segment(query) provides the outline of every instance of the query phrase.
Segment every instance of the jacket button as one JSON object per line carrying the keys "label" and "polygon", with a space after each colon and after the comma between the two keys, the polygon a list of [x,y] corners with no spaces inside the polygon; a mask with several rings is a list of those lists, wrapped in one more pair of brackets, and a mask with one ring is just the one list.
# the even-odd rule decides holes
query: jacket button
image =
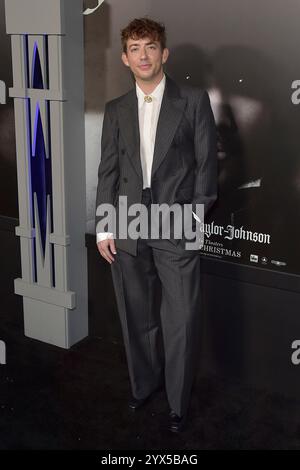
{"label": "jacket button", "polygon": [[123,180],[126,184],[128,181],[127,177],[124,177]]}
{"label": "jacket button", "polygon": [[125,149],[123,147],[121,150],[121,154],[124,155],[125,153]]}

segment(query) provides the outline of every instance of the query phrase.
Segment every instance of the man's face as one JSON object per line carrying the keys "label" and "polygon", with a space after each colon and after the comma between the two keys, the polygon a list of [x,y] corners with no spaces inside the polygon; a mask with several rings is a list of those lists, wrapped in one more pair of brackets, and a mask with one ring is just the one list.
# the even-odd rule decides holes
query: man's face
{"label": "man's face", "polygon": [[122,59],[125,65],[130,68],[136,79],[138,79],[151,82],[162,73],[162,66],[167,60],[169,52],[166,48],[162,50],[159,42],[150,38],[136,39],[129,38],[127,42],[127,53],[122,52]]}

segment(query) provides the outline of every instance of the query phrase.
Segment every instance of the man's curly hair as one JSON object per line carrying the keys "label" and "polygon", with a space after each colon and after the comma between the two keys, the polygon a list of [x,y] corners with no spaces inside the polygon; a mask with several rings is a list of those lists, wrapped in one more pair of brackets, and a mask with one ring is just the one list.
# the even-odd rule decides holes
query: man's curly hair
{"label": "man's curly hair", "polygon": [[121,30],[121,40],[124,53],[127,53],[127,43],[128,39],[142,39],[148,37],[155,41],[159,41],[162,51],[166,46],[166,36],[165,27],[163,23],[159,23],[151,19],[145,17],[143,18],[135,19],[130,22],[128,26]]}

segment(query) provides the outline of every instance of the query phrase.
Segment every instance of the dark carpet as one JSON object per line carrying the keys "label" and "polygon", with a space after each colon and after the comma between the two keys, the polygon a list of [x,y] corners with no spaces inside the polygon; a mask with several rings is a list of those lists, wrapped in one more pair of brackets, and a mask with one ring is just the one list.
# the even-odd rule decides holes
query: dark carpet
{"label": "dark carpet", "polygon": [[173,435],[166,429],[168,409],[165,393],[161,392],[142,409],[134,413],[127,410],[127,402],[130,392],[123,345],[100,337],[87,339],[67,351],[24,337],[20,325],[21,299],[17,299],[14,311],[1,311],[0,339],[6,341],[7,353],[7,365],[0,365],[0,449],[94,449],[98,450],[185,449],[300,449],[300,401],[292,400],[211,375],[197,377],[190,406],[188,428],[180,435]]}

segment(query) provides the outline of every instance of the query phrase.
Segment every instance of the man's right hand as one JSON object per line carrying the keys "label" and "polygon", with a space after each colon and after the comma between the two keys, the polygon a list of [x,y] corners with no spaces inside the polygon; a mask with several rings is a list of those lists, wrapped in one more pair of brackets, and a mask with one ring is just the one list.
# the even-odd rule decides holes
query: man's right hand
{"label": "man's right hand", "polygon": [[99,251],[101,256],[105,259],[111,264],[115,260],[112,254],[116,254],[115,242],[113,238],[109,238],[98,242],[97,245]]}

